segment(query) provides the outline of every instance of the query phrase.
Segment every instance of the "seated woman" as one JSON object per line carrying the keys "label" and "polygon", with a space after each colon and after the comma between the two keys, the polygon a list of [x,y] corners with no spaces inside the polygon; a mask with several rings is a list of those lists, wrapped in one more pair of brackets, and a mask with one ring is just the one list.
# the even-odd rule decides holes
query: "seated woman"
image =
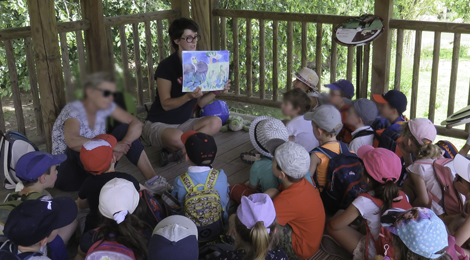
{"label": "seated woman", "polygon": [[[174,49],[177,51],[165,59],[161,61],[155,73],[155,77],[157,86],[157,95],[148,113],[147,120],[143,128],[143,136],[152,146],[163,148],[162,155],[161,168],[171,162],[178,161],[183,158],[184,152],[184,145],[181,140],[181,135],[189,130],[193,130],[207,134],[212,135],[216,134],[220,129],[222,124],[220,118],[214,116],[210,116],[202,118],[192,118],[193,112],[196,104],[200,107],[204,107],[214,99],[218,92],[202,92],[200,87],[196,88],[193,92],[186,93],[182,92],[183,73],[182,64],[182,51],[195,51],[197,43],[201,37],[198,33],[198,24],[191,19],[181,18],[172,22],[169,29],[169,33]],[[230,80],[225,84],[225,89],[228,90],[230,86]]]}
{"label": "seated woman", "polygon": [[[83,144],[94,138],[95,136],[106,133],[106,120],[109,116],[122,123],[113,130],[110,134],[114,136],[119,141],[114,149],[114,155],[118,161],[124,154],[128,158],[130,162],[137,166],[147,180],[153,178],[156,174],[149,160],[139,139],[142,131],[143,124],[138,119],[116,105],[113,101],[113,95],[116,90],[116,85],[112,77],[105,73],[97,73],[89,76],[84,85],[84,92],[85,96],[83,100],[75,101],[66,105],[57,118],[53,126],[52,135],[53,142],[52,149],[52,154],[59,154],[66,153],[67,159],[58,168],[58,177],[55,186],[60,189],[66,191],[76,191],[80,189],[83,182],[90,175],[84,168],[80,158],[80,150]],[[160,185],[169,185],[165,182]]]}

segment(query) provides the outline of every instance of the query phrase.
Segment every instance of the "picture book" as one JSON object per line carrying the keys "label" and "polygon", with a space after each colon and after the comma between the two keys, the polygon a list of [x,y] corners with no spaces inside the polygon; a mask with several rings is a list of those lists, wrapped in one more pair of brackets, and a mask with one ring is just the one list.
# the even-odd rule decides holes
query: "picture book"
{"label": "picture book", "polygon": [[229,78],[229,65],[230,55],[229,51],[182,51],[183,69],[183,92],[193,92],[197,87],[201,87],[202,91],[212,91],[223,90],[225,84]]}

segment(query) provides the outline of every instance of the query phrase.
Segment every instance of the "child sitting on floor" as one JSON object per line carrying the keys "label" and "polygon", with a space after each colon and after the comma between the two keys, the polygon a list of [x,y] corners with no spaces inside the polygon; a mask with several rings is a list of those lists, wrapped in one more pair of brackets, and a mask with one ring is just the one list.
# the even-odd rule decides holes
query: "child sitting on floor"
{"label": "child sitting on floor", "polygon": [[393,240],[393,247],[394,255],[393,259],[397,260],[402,259],[426,260],[430,259],[437,260],[449,260],[454,259],[446,252],[446,248],[450,245],[448,241],[448,237],[446,227],[441,219],[432,211],[427,208],[414,208],[407,210],[397,209],[388,210],[381,218],[382,226],[391,233]]}
{"label": "child sitting on floor", "polygon": [[311,106],[309,110],[312,111],[316,108],[320,106],[328,103],[328,94],[323,94],[318,92],[318,88],[317,86],[319,82],[319,78],[316,72],[304,66],[299,72],[292,73],[297,78],[293,82],[293,89],[300,89],[306,92],[311,101]]}
{"label": "child sitting on floor", "polygon": [[278,139],[270,141],[268,145],[269,149],[274,156],[272,168],[274,175],[278,178],[282,180],[282,185],[278,189],[271,189],[265,192],[272,197],[276,212],[278,223],[283,226],[279,228],[280,246],[287,254],[289,260],[302,259],[308,259],[315,255],[319,249],[322,236],[324,230],[325,214],[322,201],[318,192],[304,177],[308,172],[310,163],[309,160],[309,153],[300,145],[289,141],[280,145],[283,141]]}
{"label": "child sitting on floor", "polygon": [[407,106],[407,99],[405,95],[401,92],[397,90],[391,90],[381,95],[377,94],[373,94],[373,99],[377,104],[380,114],[381,119],[378,122],[382,121],[383,126],[389,128],[395,132],[400,133],[402,129],[403,122],[407,121],[403,114],[406,110]]}
{"label": "child sitting on floor", "polygon": [[[404,184],[403,189],[410,199],[414,207],[430,207],[438,216],[444,214],[444,209],[436,200],[441,201],[443,196],[440,184],[436,178],[434,171],[433,164],[436,159],[441,157],[442,151],[440,147],[432,143],[436,137],[437,131],[430,119],[420,118],[410,120],[403,125],[402,136],[402,141],[399,145],[401,151],[402,151],[407,171],[409,175]],[[416,160],[413,162],[412,154]]]}
{"label": "child sitting on floor", "polygon": [[223,260],[241,260],[246,259],[265,260],[283,260],[287,259],[286,253],[281,249],[277,249],[278,237],[278,225],[276,219],[276,213],[274,205],[270,197],[266,194],[253,194],[248,197],[244,196],[241,201],[236,213],[230,216],[230,222],[229,235],[235,236],[235,243],[234,250],[223,253],[216,259]]}
{"label": "child sitting on floor", "polygon": [[[374,148],[369,145],[361,147],[358,152],[359,157],[363,160],[364,167],[363,177],[371,190],[367,193],[359,195],[345,211],[340,211],[327,223],[326,227],[327,233],[333,237],[341,246],[354,255],[354,260],[373,260],[377,253],[382,253],[383,248],[376,248],[374,242],[379,239],[380,225],[381,227],[380,216],[387,210],[391,208],[397,208],[408,209],[412,207],[407,200],[405,193],[400,191],[396,183],[400,176],[401,172],[401,162],[397,155],[387,149],[381,148]],[[366,223],[367,235],[365,236],[348,225],[360,216],[363,217]]]}
{"label": "child sitting on floor", "polygon": [[455,188],[463,195],[466,197],[466,209],[464,208],[466,214],[462,214],[462,219],[464,219],[464,222],[459,221],[457,225],[451,225],[455,223],[453,223],[448,227],[450,234],[455,235],[456,244],[464,249],[469,256],[470,254],[469,245],[467,242],[470,238],[470,217],[468,217],[468,208],[470,200],[470,160],[465,157],[461,155],[456,155],[453,161],[453,167],[456,173],[456,178],[454,184]]}
{"label": "child sitting on floor", "polygon": [[77,206],[81,209],[89,208],[90,212],[86,217],[84,229],[84,233],[97,227],[100,221],[99,218],[99,197],[102,187],[109,181],[115,178],[121,178],[132,182],[136,190],[140,191],[140,184],[134,177],[128,174],[120,172],[116,172],[114,167],[116,162],[116,158],[113,154],[113,150],[117,143],[116,137],[106,134],[102,134],[83,144],[80,153],[80,159],[85,170],[92,174],[84,182],[78,194]]}
{"label": "child sitting on floor", "polygon": [[378,115],[378,110],[376,105],[371,101],[367,99],[357,99],[351,102],[347,116],[347,123],[353,126],[356,130],[352,132],[352,140],[349,145],[350,150],[356,153],[359,148],[365,145],[373,145],[375,133],[371,126],[373,122],[377,119]]}
{"label": "child sitting on floor", "polygon": [[186,217],[178,215],[173,215],[164,219],[155,227],[149,246],[149,260],[161,260],[165,259],[178,260],[199,260],[198,235],[198,231],[196,226],[193,221]]}
{"label": "child sitting on floor", "polygon": [[349,104],[350,100],[354,97],[354,87],[349,80],[340,80],[333,83],[324,86],[330,89],[329,97],[329,101],[331,105],[335,106],[340,112],[343,125],[341,130],[336,137],[338,140],[348,144],[352,141],[352,132],[356,130],[353,126],[347,123],[347,113],[349,109]]}
{"label": "child sitting on floor", "polygon": [[281,105],[281,108],[283,115],[290,117],[290,121],[286,125],[287,130],[289,135],[289,140],[299,144],[303,146],[308,151],[312,150],[319,145],[318,141],[315,137],[313,133],[313,129],[311,123],[303,118],[303,115],[309,111],[311,106],[311,101],[305,92],[298,88],[294,88],[283,95],[283,101]]}
{"label": "child sitting on floor", "polygon": [[78,210],[73,200],[67,197],[53,199],[29,200],[22,203],[12,210],[5,224],[4,232],[8,239],[2,247],[2,250],[9,251],[14,254],[20,259],[61,260],[68,260],[68,254],[63,241],[64,231],[70,238],[70,233],[74,233],[75,229],[71,230],[67,230],[66,226],[71,226],[76,227],[75,220],[77,216]]}
{"label": "child sitting on floor", "polygon": [[147,259],[147,248],[148,242],[151,236],[152,228],[147,224],[139,219],[138,207],[139,203],[139,194],[133,183],[127,180],[119,178],[114,178],[106,183],[102,188],[99,195],[99,210],[101,217],[101,222],[98,228],[85,233],[81,238],[77,256],[75,260],[82,259],[93,254],[99,254],[100,257],[90,259],[116,259],[115,253],[121,253],[126,255],[132,259]]}

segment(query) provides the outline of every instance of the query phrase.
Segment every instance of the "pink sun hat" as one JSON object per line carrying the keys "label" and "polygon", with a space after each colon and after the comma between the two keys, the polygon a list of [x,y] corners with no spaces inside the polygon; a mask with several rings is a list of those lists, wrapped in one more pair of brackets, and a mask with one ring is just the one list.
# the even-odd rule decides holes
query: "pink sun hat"
{"label": "pink sun hat", "polygon": [[434,141],[437,135],[437,131],[435,127],[432,122],[428,119],[424,118],[417,118],[409,121],[408,124],[410,130],[412,134],[416,139],[420,145],[425,145],[425,143],[424,139],[428,140],[432,142]]}
{"label": "pink sun hat", "polygon": [[400,177],[402,169],[401,159],[393,152],[387,149],[381,148],[375,148],[369,145],[365,145],[358,149],[357,155],[363,160],[364,166],[370,176],[375,180],[380,183],[384,184],[389,181],[393,181],[395,183]]}

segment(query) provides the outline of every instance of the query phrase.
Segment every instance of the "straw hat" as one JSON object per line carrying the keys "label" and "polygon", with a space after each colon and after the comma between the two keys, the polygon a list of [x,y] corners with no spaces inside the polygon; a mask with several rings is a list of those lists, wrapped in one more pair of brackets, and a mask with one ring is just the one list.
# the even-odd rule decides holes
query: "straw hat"
{"label": "straw hat", "polygon": [[272,158],[274,155],[270,154],[266,146],[267,141],[274,138],[283,140],[288,141],[289,137],[287,130],[285,126],[281,120],[272,117],[266,116],[262,116],[257,118],[251,123],[249,131],[250,138],[253,145],[256,150],[263,155]]}
{"label": "straw hat", "polygon": [[313,90],[317,91],[319,89],[316,87],[319,81],[319,78],[316,72],[313,70],[306,67],[304,67],[298,72],[292,73],[296,78],[308,86]]}

